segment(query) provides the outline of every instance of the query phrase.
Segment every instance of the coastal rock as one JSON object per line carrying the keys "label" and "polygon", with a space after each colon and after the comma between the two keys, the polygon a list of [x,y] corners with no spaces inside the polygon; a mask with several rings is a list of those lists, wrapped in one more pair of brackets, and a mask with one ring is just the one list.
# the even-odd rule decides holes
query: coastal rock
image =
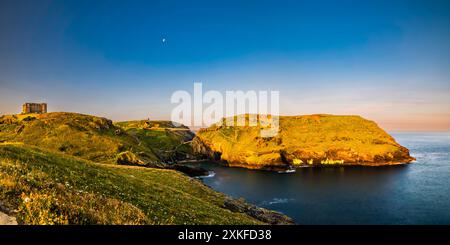
{"label": "coastal rock", "polygon": [[263,128],[260,123],[256,126],[248,126],[248,116],[246,114],[247,126],[235,126],[231,127],[224,124],[225,119],[220,123],[199,131],[193,141],[193,151],[199,156],[214,160],[224,161],[230,166],[235,166],[256,169],[276,170],[280,168],[286,168],[306,166],[337,166],[354,165],[375,166],[404,164],[415,160],[410,155],[408,149],[400,145],[388,134],[375,123],[358,116],[347,116],[321,115],[293,116],[281,116],[278,133],[273,137],[261,137],[260,133]]}
{"label": "coastal rock", "polygon": [[0,211],[0,225],[17,225],[17,223],[16,218],[8,215]]}
{"label": "coastal rock", "polygon": [[244,213],[254,218],[269,224],[276,225],[292,225],[296,223],[289,217],[278,212],[269,210],[262,208],[256,206],[245,202],[244,200],[240,199],[227,198],[224,202],[224,208],[228,209],[233,212]]}
{"label": "coastal rock", "polygon": [[209,174],[209,171],[205,169],[200,167],[196,167],[179,164],[167,164],[166,169],[172,169],[186,174],[189,176],[194,177],[201,176],[205,176]]}
{"label": "coastal rock", "polygon": [[118,154],[117,159],[117,163],[123,165],[144,165],[144,162],[137,157],[134,153],[129,151],[125,151]]}

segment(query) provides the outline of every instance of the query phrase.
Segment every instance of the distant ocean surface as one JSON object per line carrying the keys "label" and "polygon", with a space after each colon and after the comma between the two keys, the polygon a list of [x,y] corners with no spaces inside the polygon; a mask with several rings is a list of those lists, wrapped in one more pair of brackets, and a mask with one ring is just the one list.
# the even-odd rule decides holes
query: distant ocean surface
{"label": "distant ocean surface", "polygon": [[244,197],[247,201],[263,207],[279,211],[291,217],[299,224],[450,224],[450,133],[391,133],[397,142],[408,148],[417,161],[408,165],[384,167],[316,168],[300,168],[294,173],[284,174],[243,169],[222,167],[212,163],[204,163],[202,166],[216,173],[213,177],[202,178],[203,182],[214,189],[235,197]]}

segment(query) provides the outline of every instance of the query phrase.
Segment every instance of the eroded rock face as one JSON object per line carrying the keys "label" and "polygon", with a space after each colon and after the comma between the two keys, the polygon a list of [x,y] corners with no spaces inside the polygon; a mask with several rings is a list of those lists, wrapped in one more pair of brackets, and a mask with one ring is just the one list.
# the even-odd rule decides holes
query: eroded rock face
{"label": "eroded rock face", "polygon": [[196,153],[197,157],[201,159],[209,159],[217,161],[221,160],[221,152],[212,150],[208,143],[203,142],[201,138],[199,137],[195,137],[192,141],[192,145],[194,153]]}
{"label": "eroded rock face", "polygon": [[281,167],[305,166],[342,165],[362,165],[373,166],[403,164],[408,163],[414,160],[410,155],[408,149],[400,145],[374,122],[358,116],[310,115],[308,116],[292,116],[280,117],[280,127],[277,135],[269,138],[263,138],[260,134],[261,126],[239,126],[231,127],[214,125],[209,128],[200,130],[193,142],[193,151],[199,155],[210,159],[226,161],[229,165],[257,169],[269,169]]}

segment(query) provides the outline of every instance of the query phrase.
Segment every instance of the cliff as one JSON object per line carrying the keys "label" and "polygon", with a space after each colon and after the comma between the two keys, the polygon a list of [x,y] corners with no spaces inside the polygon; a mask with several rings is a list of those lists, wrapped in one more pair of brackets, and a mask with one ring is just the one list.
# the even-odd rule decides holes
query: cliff
{"label": "cliff", "polygon": [[351,165],[377,166],[386,165],[404,164],[415,160],[409,154],[409,150],[396,142],[394,138],[381,129],[375,122],[367,120],[359,116],[309,115],[305,116],[281,116],[279,131],[275,137],[265,138],[260,136],[261,125],[257,126],[235,126],[231,127],[219,125],[215,125],[199,131],[193,141],[193,148],[195,153],[214,160],[221,160],[232,166],[237,166],[255,169],[274,169],[294,167],[334,165],[342,166]]}

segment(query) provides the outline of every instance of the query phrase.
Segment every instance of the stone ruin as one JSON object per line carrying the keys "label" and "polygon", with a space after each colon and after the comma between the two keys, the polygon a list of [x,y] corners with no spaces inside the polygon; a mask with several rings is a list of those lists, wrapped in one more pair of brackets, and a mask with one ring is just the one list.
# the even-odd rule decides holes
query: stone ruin
{"label": "stone ruin", "polygon": [[23,114],[32,113],[47,113],[47,104],[45,103],[24,103],[22,107],[22,112]]}

